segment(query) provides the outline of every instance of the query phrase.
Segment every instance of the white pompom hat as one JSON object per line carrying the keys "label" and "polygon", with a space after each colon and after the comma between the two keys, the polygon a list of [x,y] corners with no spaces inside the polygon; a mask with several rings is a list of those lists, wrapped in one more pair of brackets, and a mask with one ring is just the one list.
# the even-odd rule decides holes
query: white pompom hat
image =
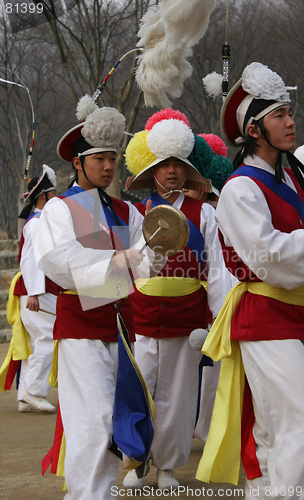
{"label": "white pompom hat", "polygon": [[122,141],[125,129],[125,117],[114,108],[108,107],[99,108],[90,96],[86,95],[78,101],[76,117],[82,122],[66,132],[60,140],[57,146],[57,153],[60,158],[71,163],[74,157],[74,146],[77,141],[83,139],[82,149],[77,156],[84,156],[108,151],[117,152],[117,148]]}
{"label": "white pompom hat", "polygon": [[286,87],[281,77],[266,66],[258,62],[253,62],[244,69],[242,76],[238,82],[232,87],[224,101],[221,112],[220,122],[222,134],[226,143],[232,146],[237,146],[242,144],[245,140],[246,130],[253,120],[259,120],[275,109],[290,102],[288,90],[295,89],[295,87]]}

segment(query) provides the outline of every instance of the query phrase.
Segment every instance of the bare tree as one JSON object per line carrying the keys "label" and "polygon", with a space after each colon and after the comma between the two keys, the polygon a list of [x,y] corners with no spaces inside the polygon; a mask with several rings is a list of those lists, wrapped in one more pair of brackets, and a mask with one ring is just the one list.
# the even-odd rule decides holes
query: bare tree
{"label": "bare tree", "polygon": [[[231,48],[231,55],[229,63],[229,88],[236,83],[246,65],[254,61],[258,61],[269,66],[273,70],[279,73],[287,85],[298,85],[298,100],[296,118],[298,133],[298,142],[304,143],[303,113],[302,72],[304,53],[303,46],[304,10],[301,2],[290,0],[282,2],[275,0],[270,0],[252,3],[245,0],[229,1],[228,36],[228,42]],[[190,119],[196,133],[209,132],[220,134],[220,126],[219,121],[222,102],[221,98],[215,100],[207,96],[202,83],[202,78],[213,71],[222,73],[222,62],[221,53],[226,33],[226,0],[218,0],[217,5],[211,16],[210,23],[205,36],[195,48],[192,60],[193,70],[193,76],[186,82],[184,92],[179,102],[173,104],[184,111]],[[291,97],[295,102],[295,93],[291,91]],[[236,151],[232,150],[229,154],[234,155]]]}
{"label": "bare tree", "polygon": [[[25,83],[30,90],[35,110],[36,121],[35,144],[32,159],[30,176],[37,175],[43,163],[47,163],[60,173],[59,177],[64,182],[72,168],[59,160],[56,154],[56,144],[65,131],[76,124],[75,110],[78,99],[86,93],[91,95],[122,56],[136,47],[139,21],[150,6],[157,4],[158,0],[79,0],[74,8],[63,15],[30,29],[13,34],[1,19],[0,46],[0,67],[14,71]],[[304,14],[301,3],[297,0],[263,0],[253,3],[243,0],[230,0],[228,30],[226,23],[226,12],[227,0],[218,0],[205,35],[194,49],[192,58],[193,76],[186,81],[181,98],[173,102],[173,106],[185,112],[190,120],[193,129],[196,133],[209,132],[220,134],[219,119],[222,101],[207,98],[201,79],[212,71],[222,72],[221,50],[227,34],[231,50],[229,69],[229,86],[235,84],[246,65],[253,61],[260,61],[279,73],[287,85],[298,85],[298,102],[296,118],[299,144],[304,142],[303,124],[302,87],[303,34]],[[17,235],[18,200],[25,189],[23,175],[31,137],[31,111],[26,92],[22,89],[0,82],[0,170],[2,174],[0,208],[0,227],[6,230],[10,238]],[[146,120],[156,109],[144,107],[142,95],[135,82],[136,52],[132,52],[123,60],[108,81],[98,99],[98,105],[114,106],[127,117],[127,132],[131,134],[142,129]],[[123,152],[129,138],[126,134],[117,174],[110,193],[119,197],[125,172]],[[0,78],[11,80],[11,74],[0,68]]]}
{"label": "bare tree", "polygon": [[[92,0],[88,2],[84,0],[80,0],[75,8],[63,18],[54,19],[48,24],[52,34],[52,42],[56,44],[62,71],[70,95],[73,99],[75,105],[81,95],[85,93],[92,95],[112,67],[123,55],[136,47],[136,36],[140,19],[148,7],[156,2],[137,0],[111,1]],[[134,128],[135,121],[142,103],[142,93],[135,85],[135,63],[137,54],[133,53],[128,56],[128,60],[121,63],[122,67],[109,82],[99,97],[99,104],[114,106],[127,117],[126,133],[131,133]],[[120,155],[115,180],[108,191],[112,194],[120,198],[121,184],[121,171],[123,164],[123,155]],[[123,150],[127,144],[128,138],[126,137]]]}
{"label": "bare tree", "polygon": [[[78,99],[86,93],[92,95],[95,90],[122,55],[135,48],[139,21],[149,6],[156,3],[149,0],[123,0],[119,1],[80,0],[75,8],[63,16],[31,29],[12,34],[2,18],[3,30],[0,51],[0,66],[4,69],[0,76],[8,80],[6,68],[15,72],[25,83],[30,90],[34,104],[36,119],[35,144],[30,176],[36,175],[41,169],[41,163],[47,163],[59,170],[67,171],[67,167],[56,157],[56,145],[63,132],[76,123],[75,109]],[[0,139],[0,150],[5,161],[0,166],[3,172],[14,172],[14,179],[7,193],[11,193],[6,207],[2,211],[0,226],[7,228],[10,237],[15,237],[18,206],[18,200],[25,187],[23,180],[24,166],[30,141],[31,114],[26,95],[9,85],[2,83],[0,87],[2,114],[0,118],[0,126],[2,133]],[[97,102],[101,105],[114,106],[127,117],[127,132],[132,133],[142,101],[141,92],[135,84],[134,72],[137,53],[133,52],[125,58],[108,82]],[[121,154],[115,183],[112,188],[112,194],[119,197],[121,190],[121,170],[124,162]],[[4,203],[6,197],[2,195],[0,203]],[[128,140],[126,135],[125,146]]]}

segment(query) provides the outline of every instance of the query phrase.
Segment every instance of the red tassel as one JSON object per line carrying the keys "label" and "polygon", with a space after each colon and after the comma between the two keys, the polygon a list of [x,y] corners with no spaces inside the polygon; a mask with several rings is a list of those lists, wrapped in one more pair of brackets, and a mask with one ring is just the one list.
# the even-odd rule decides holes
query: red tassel
{"label": "red tassel", "polygon": [[62,442],[63,432],[63,425],[61,417],[60,407],[58,402],[58,409],[56,423],[54,438],[54,443],[52,447],[42,460],[41,464],[42,470],[42,474],[43,476],[51,464],[51,473],[56,474],[57,470],[60,452]]}
{"label": "red tassel", "polygon": [[262,476],[256,454],[256,445],[253,434],[253,428],[255,419],[250,388],[246,378],[245,380],[243,407],[241,429],[241,456],[244,469],[248,480]]}
{"label": "red tassel", "polygon": [[20,360],[16,360],[11,359],[7,373],[4,388],[6,390],[10,390],[15,377],[21,362]]}

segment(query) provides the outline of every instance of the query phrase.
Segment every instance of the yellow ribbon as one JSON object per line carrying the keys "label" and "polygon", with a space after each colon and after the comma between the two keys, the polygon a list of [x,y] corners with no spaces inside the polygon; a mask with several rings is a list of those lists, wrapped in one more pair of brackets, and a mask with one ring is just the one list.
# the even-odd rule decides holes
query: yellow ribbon
{"label": "yellow ribbon", "polygon": [[15,295],[14,296],[14,291],[16,283],[21,276],[21,272],[19,272],[14,276],[9,289],[9,294],[6,311],[8,324],[12,324],[12,337],[6,357],[0,369],[0,391],[5,392],[4,386],[6,381],[7,374],[11,360],[17,361],[18,360],[27,359],[32,354],[27,331],[22,322],[20,314],[20,297]]}
{"label": "yellow ribbon", "polygon": [[148,279],[140,278],[135,281],[136,288],[142,293],[146,295],[152,296],[167,297],[172,297],[185,296],[195,292],[201,287],[201,282],[197,279],[178,277],[167,277],[158,276]]}
{"label": "yellow ribbon", "polygon": [[200,282],[202,287],[203,286],[205,289],[207,293],[207,281],[205,280],[201,280]]}
{"label": "yellow ribbon", "polygon": [[274,287],[262,282],[253,282],[249,283],[241,282],[235,285],[227,295],[223,306],[212,327],[202,348],[202,352],[216,361],[222,360],[217,391],[214,406],[208,437],[204,449],[203,455],[197,469],[196,478],[206,483],[213,482],[223,482],[238,484],[240,472],[241,458],[241,421],[245,375],[238,341],[231,341],[230,334],[232,317],[243,294],[247,291],[252,293],[269,297],[288,304],[304,306],[304,286],[291,290]]}
{"label": "yellow ribbon", "polygon": [[129,292],[130,284],[126,278],[123,278],[120,283],[121,276],[115,275],[111,275],[103,286],[93,287],[85,289],[73,290],[67,290],[62,293],[66,294],[77,295],[81,296],[85,296],[93,298],[115,298],[118,283],[120,287],[119,291],[120,297],[124,297],[128,296]]}

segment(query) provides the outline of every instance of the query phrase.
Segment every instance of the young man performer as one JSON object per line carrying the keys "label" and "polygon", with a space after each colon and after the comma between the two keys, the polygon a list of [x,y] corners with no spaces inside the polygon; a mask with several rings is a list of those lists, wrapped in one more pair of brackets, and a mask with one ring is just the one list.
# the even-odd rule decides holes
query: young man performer
{"label": "young man performer", "polygon": [[[125,128],[125,118],[116,109],[107,107],[99,108],[91,102],[84,121],[68,131],[59,142],[57,150],[61,159],[72,163],[75,170],[75,181],[70,189],[60,197],[49,201],[41,219],[36,241],[37,257],[46,274],[62,288],[58,299],[54,338],[58,340],[58,387],[59,401],[66,443],[65,466],[65,479],[68,492],[65,498],[75,500],[111,500],[111,487],[116,485],[119,460],[109,449],[113,433],[113,410],[118,358],[117,333],[117,308],[119,303],[121,315],[128,330],[131,343],[134,339],[133,313],[128,295],[132,286],[133,274],[148,272],[147,251],[143,254],[139,252],[144,243],[142,232],[143,217],[132,204],[110,197],[106,192],[114,177],[117,163],[117,148],[122,140]],[[84,120],[81,100],[78,107],[78,118]],[[42,240],[40,234],[46,235]]]}
{"label": "young man performer", "polygon": [[[12,380],[8,381],[9,374],[15,374],[20,362],[16,353],[20,352],[21,368],[18,386],[18,411],[23,412],[38,411],[53,412],[57,409],[46,400],[51,388],[48,379],[52,363],[53,348],[54,344],[53,337],[53,329],[56,312],[56,303],[58,292],[58,286],[45,276],[44,272],[39,268],[35,259],[33,247],[33,235],[43,208],[48,200],[56,195],[56,179],[55,172],[48,165],[43,165],[42,176],[33,178],[28,185],[30,191],[23,196],[27,203],[18,217],[26,220],[20,240],[19,260],[21,276],[15,278],[13,295],[20,296],[20,314],[21,320],[27,332],[31,353],[27,359],[22,351],[20,339],[13,335],[8,356],[10,368],[7,373],[6,381],[2,390],[11,386]],[[9,356],[11,349],[14,353],[14,357]],[[2,373],[5,368],[5,362],[0,371]],[[12,307],[9,302],[8,307]]]}
{"label": "young man performer", "polygon": [[[241,454],[247,477],[245,498],[304,498],[304,440],[304,376],[303,372],[304,354],[304,281],[303,251],[304,239],[303,225],[304,217],[303,175],[297,167],[304,168],[290,152],[295,148],[295,123],[293,119],[288,90],[279,75],[260,63],[252,63],[245,68],[241,78],[228,94],[224,102],[221,114],[222,134],[230,146],[243,145],[234,162],[235,170],[221,192],[216,213],[227,266],[240,281],[232,290],[203,347],[203,352],[215,359],[222,359],[218,388],[210,430],[196,478],[205,482],[218,481],[237,483],[239,475]],[[282,154],[286,152],[291,168],[282,168]]]}
{"label": "young man performer", "polygon": [[[211,159],[214,153],[204,140],[205,148],[202,155],[197,155],[196,141],[186,116],[177,110],[167,109],[154,114],[147,122],[145,130],[136,134],[130,141],[126,151],[127,167],[135,177],[128,185],[129,189],[137,189],[144,186],[157,188],[151,197],[136,205],[143,214],[151,201],[153,207],[169,204],[182,211],[187,218],[190,228],[190,236],[186,247],[175,256],[169,257],[166,265],[160,273],[141,287],[140,280],[136,282],[139,287],[131,297],[134,313],[135,329],[137,336],[135,356],[148,386],[156,407],[155,431],[151,449],[152,464],[156,466],[158,487],[164,489],[179,486],[172,470],[186,464],[190,455],[197,406],[199,365],[201,354],[192,348],[189,341],[190,332],[197,328],[207,328],[207,294],[201,283],[201,277],[205,267],[208,275],[208,299],[210,308],[215,318],[222,305],[226,294],[230,287],[229,273],[225,269],[214,217],[214,208],[208,204],[184,195],[182,187],[201,190],[211,187],[192,163],[199,157],[203,163],[209,155]],[[124,480],[124,486],[143,487],[144,478],[138,479],[135,471],[129,471]]]}

